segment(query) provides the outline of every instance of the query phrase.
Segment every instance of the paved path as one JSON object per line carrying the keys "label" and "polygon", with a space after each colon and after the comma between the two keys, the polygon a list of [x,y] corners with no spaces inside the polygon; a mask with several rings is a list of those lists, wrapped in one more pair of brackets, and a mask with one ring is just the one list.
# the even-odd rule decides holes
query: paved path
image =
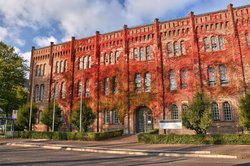
{"label": "paved path", "polygon": [[147,152],[170,153],[194,153],[203,154],[220,155],[224,155],[237,156],[238,159],[250,159],[250,145],[177,145],[155,144],[147,144],[137,143],[136,135],[129,136],[124,136],[111,139],[103,141],[65,141],[43,140],[19,139],[11,139],[1,140],[2,144],[9,143],[25,145],[23,144],[30,144],[42,146],[57,146],[75,148],[95,149],[108,150],[112,150],[119,151],[123,150],[128,151]]}

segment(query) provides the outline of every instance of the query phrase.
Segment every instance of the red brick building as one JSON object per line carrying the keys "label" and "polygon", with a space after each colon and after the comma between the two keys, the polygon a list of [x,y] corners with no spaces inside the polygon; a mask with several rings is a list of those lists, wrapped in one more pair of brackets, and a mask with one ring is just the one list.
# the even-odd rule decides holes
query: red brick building
{"label": "red brick building", "polygon": [[98,118],[93,125],[94,131],[102,131],[117,128],[124,128],[126,132],[134,133],[144,131],[145,128],[158,128],[158,122],[162,119],[179,119],[189,104],[194,94],[198,91],[203,91],[211,100],[211,110],[213,115],[214,123],[210,130],[212,132],[239,132],[238,121],[238,114],[239,110],[238,103],[240,98],[248,89],[250,82],[250,6],[246,6],[234,8],[228,4],[228,9],[199,15],[195,15],[191,11],[188,17],[162,22],[157,19],[151,24],[130,28],[125,25],[122,30],[102,34],[98,32],[93,36],[76,40],[73,36],[71,41],[58,44],[51,43],[50,46],[36,49],[32,47],[30,82],[30,89],[33,89],[34,99],[41,111],[38,116],[37,130],[41,130],[42,126],[39,122],[42,111],[54,99],[54,92],[56,100],[64,112],[64,125],[60,128],[65,129],[69,127],[69,114],[78,107],[82,89],[83,98],[96,114]]}

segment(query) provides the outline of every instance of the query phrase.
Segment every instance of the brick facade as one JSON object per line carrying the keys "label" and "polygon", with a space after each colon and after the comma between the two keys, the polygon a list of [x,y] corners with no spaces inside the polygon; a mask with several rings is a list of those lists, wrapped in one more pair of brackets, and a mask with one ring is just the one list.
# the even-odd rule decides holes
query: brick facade
{"label": "brick facade", "polygon": [[[227,9],[200,15],[195,15],[191,11],[188,17],[184,18],[161,22],[157,19],[151,24],[130,28],[125,25],[122,30],[101,34],[97,31],[95,36],[79,39],[72,37],[71,41],[58,44],[51,43],[50,46],[36,49],[32,48],[30,80],[29,86],[33,91],[34,100],[42,111],[47,106],[49,102],[53,102],[55,87],[58,87],[58,96],[57,101],[64,112],[65,124],[61,127],[68,130],[69,126],[68,120],[71,112],[78,107],[80,98],[78,94],[80,84],[82,84],[83,98],[97,115],[97,119],[93,125],[94,131],[102,131],[117,128],[124,128],[126,132],[133,133],[138,132],[137,111],[141,108],[146,108],[152,110],[152,121],[154,128],[158,128],[158,120],[165,119],[180,118],[185,105],[189,104],[194,94],[198,91],[203,91],[215,104],[214,109],[218,111],[214,116],[216,120],[210,132],[239,132],[238,121],[238,102],[241,96],[248,90],[250,83],[250,6],[246,6],[235,8],[230,4]],[[114,108],[118,108],[118,117],[125,117],[117,123],[114,119],[115,113],[111,113]],[[37,124],[37,130],[43,130],[42,125]],[[104,118],[104,110],[108,111]],[[41,85],[45,86],[43,92]],[[177,106],[177,111],[173,111]]]}

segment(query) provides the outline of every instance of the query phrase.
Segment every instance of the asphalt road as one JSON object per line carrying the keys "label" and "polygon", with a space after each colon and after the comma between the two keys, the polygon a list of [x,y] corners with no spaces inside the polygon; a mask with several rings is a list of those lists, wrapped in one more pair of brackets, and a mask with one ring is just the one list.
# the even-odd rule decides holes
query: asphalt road
{"label": "asphalt road", "polygon": [[178,165],[187,166],[200,166],[198,165],[207,166],[250,166],[250,161],[245,160],[225,159],[211,159],[199,158],[167,157],[145,156],[118,155],[108,154],[79,152],[60,150],[50,150],[38,148],[32,148],[14,147],[10,146],[0,145],[0,166],[4,165],[8,166],[13,165],[13,166],[26,165],[42,165],[47,166],[51,165],[55,166],[60,165],[60,166],[65,165],[75,166],[79,165],[104,166],[130,166],[139,165],[143,166],[148,165],[155,165],[159,166],[163,165],[180,166]]}

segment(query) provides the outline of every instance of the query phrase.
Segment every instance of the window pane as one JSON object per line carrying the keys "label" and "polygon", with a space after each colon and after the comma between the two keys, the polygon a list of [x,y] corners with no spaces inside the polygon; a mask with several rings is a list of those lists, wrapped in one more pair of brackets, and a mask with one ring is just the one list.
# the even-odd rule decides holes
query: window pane
{"label": "window pane", "polygon": [[182,107],[182,112],[185,113],[188,111],[188,106],[185,104],[183,104]]}
{"label": "window pane", "polygon": [[175,104],[171,106],[173,107],[171,108],[172,112],[172,119],[178,119],[178,108]]}
{"label": "window pane", "polygon": [[140,48],[140,57],[141,61],[145,61],[146,59],[145,55],[144,48]]}
{"label": "window pane", "polygon": [[146,52],[147,60],[151,60],[151,49],[149,45],[147,48],[146,46]]}
{"label": "window pane", "polygon": [[116,94],[118,91],[118,85],[117,87],[118,82],[117,78],[115,75],[112,79],[112,85],[113,89],[112,90],[113,94]]}
{"label": "window pane", "polygon": [[224,117],[225,121],[231,121],[232,119],[232,114],[230,104],[228,102],[224,102],[226,103],[223,103],[224,115]]}
{"label": "window pane", "polygon": [[169,41],[169,43],[167,43],[167,51],[168,55],[172,54],[172,45]]}
{"label": "window pane", "polygon": [[61,98],[64,99],[65,97],[65,91],[66,91],[65,87],[65,83],[63,82],[61,85]]}
{"label": "window pane", "polygon": [[178,55],[179,51],[179,47],[178,42],[174,42],[174,55]]}
{"label": "window pane", "polygon": [[109,64],[114,64],[114,60],[113,51],[112,53],[111,51],[110,55],[109,59],[110,58],[109,62],[111,63]]}
{"label": "window pane", "polygon": [[219,36],[218,40],[219,38],[219,46],[220,50],[223,50],[224,48],[224,44],[223,37],[221,36]]}
{"label": "window pane", "polygon": [[225,65],[219,65],[220,75],[220,82],[222,86],[225,85],[229,84],[228,83],[227,77],[227,73]]}
{"label": "window pane", "polygon": [[85,96],[88,97],[90,96],[90,84],[89,80],[86,80],[85,85]]}
{"label": "window pane", "polygon": [[78,96],[81,96],[82,90],[82,82],[80,80],[78,83],[78,94],[77,92]]}
{"label": "window pane", "polygon": [[88,56],[85,56],[84,58],[84,62],[83,67],[85,70],[88,66]]}
{"label": "window pane", "polygon": [[217,50],[217,44],[216,39],[213,35],[211,38],[212,50],[215,51]]}
{"label": "window pane", "polygon": [[110,111],[106,110],[104,112],[104,122],[105,124],[109,124],[110,122]]}
{"label": "window pane", "polygon": [[118,124],[118,113],[117,109],[114,109],[112,112],[112,123],[114,124]]}
{"label": "window pane", "polygon": [[181,72],[181,87],[183,88],[187,87],[187,71],[184,69],[182,69]]}
{"label": "window pane", "polygon": [[105,95],[109,95],[109,78],[105,78],[104,81],[104,93]]}
{"label": "window pane", "polygon": [[92,59],[91,56],[88,56],[88,68],[91,68],[92,63]]}
{"label": "window pane", "polygon": [[117,50],[115,53],[115,63],[118,63],[119,53]]}
{"label": "window pane", "polygon": [[204,39],[204,43],[205,51],[208,52],[210,48],[209,44],[208,39],[206,36]]}
{"label": "window pane", "polygon": [[40,100],[43,101],[45,93],[45,89],[44,84],[41,85],[40,94]]}
{"label": "window pane", "polygon": [[218,104],[214,102],[214,104],[213,102],[211,107],[213,120],[220,120],[219,113]]}
{"label": "window pane", "polygon": [[54,94],[56,100],[58,97],[58,85],[59,84],[55,83],[55,89]]}
{"label": "window pane", "polygon": [[181,50],[181,54],[184,55],[185,55],[185,46],[183,40],[180,44]]}
{"label": "window pane", "polygon": [[170,90],[176,90],[177,88],[176,80],[175,76],[175,72],[172,70],[171,69],[169,76],[170,86]]}
{"label": "window pane", "polygon": [[135,60],[139,60],[138,51],[138,49],[136,48],[134,48],[134,58]]}
{"label": "window pane", "polygon": [[141,77],[139,73],[136,73],[135,76],[135,92],[140,92],[141,90]]}
{"label": "window pane", "polygon": [[211,67],[209,67],[208,70],[208,78],[209,78],[208,82],[209,86],[213,86],[216,85],[216,75],[215,68]]}
{"label": "window pane", "polygon": [[105,54],[104,57],[104,64],[107,65],[108,65],[109,61],[109,59],[108,54]]}
{"label": "window pane", "polygon": [[151,90],[151,74],[150,73],[146,73],[145,76],[145,92],[150,92]]}

